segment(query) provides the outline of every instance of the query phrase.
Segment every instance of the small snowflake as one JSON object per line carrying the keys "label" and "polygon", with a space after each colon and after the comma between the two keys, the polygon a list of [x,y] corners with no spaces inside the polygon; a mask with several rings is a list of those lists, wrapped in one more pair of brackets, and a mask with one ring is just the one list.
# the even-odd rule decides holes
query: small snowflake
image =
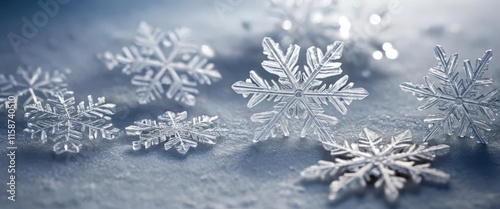
{"label": "small snowflake", "polygon": [[113,127],[110,116],[114,114],[115,104],[106,103],[104,97],[100,97],[95,103],[91,95],[88,96],[88,105],[82,102],[75,106],[74,92],[63,89],[55,93],[53,98],[48,98],[45,105],[39,102],[25,106],[25,117],[27,120],[27,127],[25,131],[31,134],[31,138],[40,137],[43,144],[49,140],[55,142],[53,149],[56,154],[60,154],[65,152],[74,153],[78,153],[82,146],[82,140],[85,134],[91,140],[96,138],[113,139],[118,134],[119,129]]}
{"label": "small snowflake", "polygon": [[[51,72],[44,72],[41,68],[37,68],[33,71],[30,71],[20,66],[17,71],[17,75],[6,75],[0,74],[0,109],[4,108],[9,96],[15,96],[19,100],[24,98],[23,106],[31,103],[42,102],[44,99],[53,95],[59,90],[67,86],[65,82],[66,78],[66,74],[58,71]],[[69,70],[65,71],[69,73]]]}
{"label": "small snowflake", "polygon": [[401,89],[406,92],[410,92],[417,96],[417,100],[424,100],[419,106],[417,110],[423,110],[436,106],[444,113],[431,114],[423,121],[430,124],[431,130],[423,140],[426,141],[435,137],[441,130],[450,135],[456,133],[461,137],[468,136],[477,138],[480,143],[487,143],[482,132],[491,130],[489,123],[484,118],[490,121],[493,121],[500,106],[499,99],[494,97],[498,94],[498,89],[491,89],[487,91],[485,87],[489,86],[493,83],[493,79],[483,77],[484,72],[488,70],[488,66],[492,56],[492,50],[486,51],[482,58],[477,59],[475,68],[469,60],[465,60],[463,67],[465,75],[460,77],[457,67],[458,54],[453,54],[450,58],[446,58],[445,52],[441,46],[435,46],[435,56],[438,61],[438,66],[434,67],[429,70],[430,74],[440,81],[441,86],[437,86],[427,75],[424,78],[426,85],[416,85],[410,82],[406,82],[400,85]]}
{"label": "small snowflake", "polygon": [[176,113],[168,111],[162,115],[158,116],[158,120],[154,120],[146,119],[134,122],[134,125],[126,127],[126,133],[129,135],[139,136],[139,140],[133,142],[133,150],[138,150],[143,147],[146,149],[153,145],[157,145],[164,142],[164,149],[168,150],[174,147],[179,153],[186,154],[191,147],[197,147],[198,142],[210,144],[215,144],[217,138],[221,132],[227,131],[226,129],[218,128],[214,128],[213,125],[214,121],[218,118],[217,116],[211,117],[205,115],[193,118],[191,121],[184,121],[187,117],[187,112]]}
{"label": "small snowflake", "polygon": [[427,180],[433,181],[439,183],[446,183],[449,179],[449,175],[441,171],[431,168],[429,163],[424,162],[434,160],[436,155],[444,154],[448,152],[450,146],[444,145],[439,145],[428,147],[424,145],[419,145],[411,143],[411,134],[409,130],[403,132],[395,136],[391,137],[390,143],[382,144],[383,139],[374,132],[366,128],[359,134],[359,141],[356,143],[350,143],[345,140],[343,145],[332,143],[323,143],[326,149],[331,151],[331,155],[335,157],[334,162],[320,160],[318,164],[307,168],[301,172],[301,176],[306,179],[325,179],[329,178],[336,179],[330,185],[330,192],[329,199],[334,200],[343,193],[350,189],[366,187],[367,183],[374,181],[375,188],[379,188],[384,187],[384,192],[387,199],[392,202],[396,200],[399,194],[399,189],[403,188],[407,178],[411,178],[414,183],[420,183],[423,177]]}
{"label": "small snowflake", "polygon": [[128,74],[135,74],[132,79],[131,83],[137,87],[136,93],[140,104],[144,104],[163,97],[164,94],[168,99],[173,99],[186,105],[193,106],[196,100],[195,95],[199,93],[195,87],[199,84],[204,84],[209,85],[221,78],[221,74],[215,69],[213,63],[208,63],[207,59],[200,55],[200,47],[193,43],[189,29],[185,28],[181,28],[171,32],[165,32],[158,28],[155,28],[144,22],[141,22],[138,29],[139,36],[136,37],[135,46],[123,47],[123,53],[115,55],[108,51],[97,56],[104,61],[108,69],[121,68],[123,73]]}
{"label": "small snowflake", "polygon": [[264,54],[268,56],[268,60],[262,62],[262,67],[268,72],[279,76],[279,82],[263,80],[255,71],[250,71],[250,79],[234,83],[232,87],[235,92],[246,97],[252,95],[247,105],[250,109],[265,100],[273,101],[277,103],[272,111],[257,113],[250,117],[253,122],[263,123],[264,126],[257,128],[253,142],[267,139],[270,136],[275,136],[276,129],[280,128],[285,136],[289,136],[288,119],[293,117],[305,120],[299,136],[303,137],[312,132],[319,134],[321,142],[331,140],[328,128],[337,122],[337,118],[325,114],[322,105],[332,104],[342,115],[347,113],[347,106],[354,100],[361,100],[367,96],[368,92],[362,88],[353,88],[354,83],[349,83],[347,74],[331,85],[321,80],[341,74],[340,62],[333,62],[341,57],[343,46],[342,42],[336,42],[328,46],[325,55],[318,47],[310,47],[307,51],[307,66],[304,66],[304,71],[299,71],[298,62],[300,47],[296,45],[290,45],[285,55],[272,38],[264,38],[263,42]]}

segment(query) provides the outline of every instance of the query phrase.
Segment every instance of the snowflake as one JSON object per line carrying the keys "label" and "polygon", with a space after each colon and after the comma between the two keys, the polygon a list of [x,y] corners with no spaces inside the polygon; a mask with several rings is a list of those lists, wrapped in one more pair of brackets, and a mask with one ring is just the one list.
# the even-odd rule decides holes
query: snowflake
{"label": "snowflake", "polygon": [[323,45],[330,42],[334,39],[342,39],[350,48],[349,53],[357,56],[369,52],[374,59],[381,59],[385,56],[390,59],[394,59],[398,57],[398,52],[391,43],[381,40],[389,37],[384,37],[384,32],[390,28],[390,21],[392,17],[392,13],[386,6],[377,8],[370,7],[362,1],[315,0],[269,0],[271,16],[278,20],[277,34],[280,38],[280,43],[284,44],[299,43],[306,45]]}
{"label": "snowflake", "polygon": [[384,186],[385,198],[391,202],[396,200],[399,194],[399,189],[403,188],[406,181],[406,177],[411,178],[414,183],[420,183],[423,177],[428,180],[440,183],[444,183],[448,181],[449,175],[441,171],[431,168],[429,163],[424,162],[433,160],[436,155],[444,154],[448,152],[450,146],[444,145],[439,145],[428,147],[424,145],[416,145],[411,142],[411,132],[407,130],[391,138],[390,144],[382,144],[382,138],[378,136],[375,132],[365,128],[360,134],[358,143],[349,143],[345,140],[343,146],[335,143],[323,143],[326,149],[331,151],[331,155],[335,157],[334,162],[320,160],[317,164],[307,168],[301,172],[301,176],[305,179],[325,179],[329,178],[336,179],[330,185],[330,192],[329,199],[334,200],[349,189],[366,187],[367,183],[374,181],[377,189]]}
{"label": "snowflake", "polygon": [[500,105],[499,100],[494,97],[499,89],[493,89],[484,95],[481,90],[493,83],[492,78],[483,78],[484,71],[487,71],[489,62],[492,57],[492,50],[486,51],[482,58],[478,59],[474,68],[469,60],[464,60],[465,79],[460,77],[457,68],[457,64],[458,54],[454,54],[450,58],[446,58],[445,52],[441,46],[435,46],[435,56],[438,61],[438,66],[430,69],[429,73],[439,80],[441,85],[437,86],[428,76],[424,77],[426,85],[416,85],[409,82],[402,83],[400,86],[403,91],[412,93],[417,96],[417,100],[424,100],[417,109],[422,110],[437,106],[442,113],[430,115],[423,121],[430,124],[431,130],[424,139],[424,141],[431,139],[435,136],[442,130],[450,136],[454,131],[461,137],[468,136],[477,138],[480,143],[487,143],[482,134],[483,131],[490,131],[490,127],[484,117],[492,122]]}
{"label": "snowflake", "polygon": [[[0,74],[0,109],[4,108],[9,96],[15,96],[19,101],[19,97],[25,98],[23,104],[26,105],[30,103],[35,103],[43,101],[46,98],[53,95],[62,88],[68,86],[65,82],[66,78],[65,74],[55,70],[53,73],[47,72],[43,72],[41,68],[37,68],[33,72],[19,66],[17,73],[18,75],[7,75]],[[69,73],[69,70],[65,71]]]}
{"label": "snowflake", "polygon": [[163,97],[164,93],[168,99],[172,99],[190,106],[194,105],[196,100],[195,95],[199,93],[195,87],[199,84],[204,84],[209,85],[221,78],[221,74],[215,69],[213,63],[208,63],[207,59],[200,55],[200,47],[193,43],[189,30],[185,28],[177,29],[171,32],[165,32],[158,28],[154,28],[146,23],[141,21],[138,30],[139,36],[136,37],[135,44],[137,45],[122,48],[123,54],[113,55],[111,52],[107,51],[97,57],[103,59],[108,69],[121,68],[123,73],[128,74],[135,74],[132,79],[131,83],[137,87],[138,100],[141,105]]}
{"label": "snowflake", "polygon": [[277,83],[272,79],[270,83],[262,78],[254,71],[250,71],[250,78],[245,81],[238,81],[232,85],[233,90],[244,97],[252,95],[247,105],[250,109],[265,100],[273,101],[277,103],[272,111],[257,113],[250,117],[253,122],[263,123],[264,126],[257,128],[254,142],[266,139],[270,136],[274,137],[276,129],[280,127],[285,136],[289,136],[288,119],[293,117],[305,120],[299,136],[304,137],[311,132],[319,134],[321,141],[329,141],[331,137],[328,131],[329,126],[337,123],[337,118],[325,114],[322,105],[332,104],[341,114],[346,114],[348,105],[354,100],[364,99],[369,94],[364,88],[353,88],[354,83],[347,83],[348,79],[347,74],[333,84],[328,84],[321,80],[335,76],[342,73],[339,62],[333,62],[341,57],[343,42],[336,42],[328,46],[325,55],[318,47],[310,47],[307,51],[307,65],[301,73],[297,64],[299,56],[300,47],[296,45],[290,45],[285,55],[272,38],[265,37],[263,41],[264,54],[269,58],[261,64],[267,72],[280,76]]}
{"label": "snowflake", "polygon": [[88,95],[88,105],[82,102],[75,106],[74,92],[63,89],[55,93],[54,98],[48,98],[45,105],[39,102],[25,106],[25,117],[29,126],[24,130],[31,134],[32,139],[39,135],[42,143],[46,143],[48,139],[54,142],[53,149],[56,154],[60,154],[65,152],[74,153],[78,153],[82,146],[82,140],[85,134],[92,140],[100,137],[106,139],[112,139],[118,134],[119,129],[113,127],[110,116],[114,114],[115,104],[106,103],[104,97],[100,97],[97,102],[94,102],[92,96]]}
{"label": "snowflake", "polygon": [[174,146],[179,153],[186,154],[191,147],[195,148],[197,146],[198,142],[210,144],[216,144],[216,138],[227,129],[215,128],[213,126],[214,121],[218,118],[217,116],[211,117],[205,115],[193,118],[191,121],[184,121],[187,117],[187,112],[176,113],[168,111],[162,115],[158,116],[158,121],[154,120],[146,119],[134,122],[135,125],[126,127],[126,133],[129,135],[139,136],[139,140],[133,142],[133,150],[139,150],[144,146],[146,150],[152,145],[156,145],[161,142],[165,142],[164,149],[169,150]]}

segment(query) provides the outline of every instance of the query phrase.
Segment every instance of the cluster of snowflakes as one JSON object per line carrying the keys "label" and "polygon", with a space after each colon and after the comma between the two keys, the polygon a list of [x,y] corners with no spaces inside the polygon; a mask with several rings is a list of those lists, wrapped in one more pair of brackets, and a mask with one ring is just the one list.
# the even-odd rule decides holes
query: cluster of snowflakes
{"label": "cluster of snowflakes", "polygon": [[[337,41],[327,46],[325,51],[315,46],[306,49],[306,63],[301,69],[298,63],[301,47],[292,43],[285,52],[273,39],[267,37],[262,40],[263,52],[267,57],[261,64],[265,71],[276,76],[278,80],[266,80],[253,70],[245,81],[236,81],[231,88],[237,93],[248,99],[247,107],[252,108],[266,100],[275,103],[272,110],[253,114],[250,120],[262,124],[255,130],[254,143],[281,134],[285,137],[291,135],[290,124],[298,120],[302,122],[299,137],[316,137],[327,151],[331,152],[332,161],[322,161],[300,172],[304,179],[334,179],[330,186],[330,199],[334,200],[350,189],[366,186],[372,182],[376,188],[382,188],[388,201],[395,201],[408,179],[419,184],[424,179],[441,183],[448,182],[449,175],[441,171],[431,168],[429,163],[438,155],[448,153],[449,145],[413,144],[409,129],[385,141],[376,133],[368,129],[362,131],[356,143],[336,142],[330,128],[339,121],[335,116],[329,115],[324,107],[330,104],[343,115],[347,113],[347,107],[355,100],[361,100],[368,96],[368,92],[350,82],[346,74],[333,83],[326,82],[342,73],[340,60],[345,43]],[[82,139],[115,139],[121,131],[111,123],[117,105],[105,102],[105,97],[99,97],[96,102],[90,94],[85,102],[76,103],[74,93],[66,89],[66,72],[44,72],[39,68],[32,70],[19,68],[16,75],[0,75],[0,109],[10,96],[15,96],[16,100],[22,99],[27,125],[25,131],[45,143],[51,141],[55,153],[78,153],[83,145]],[[109,69],[121,68],[124,74],[134,74],[131,82],[137,89],[138,103],[143,104],[165,97],[190,106],[195,105],[198,84],[209,85],[222,77],[200,52],[200,47],[192,42],[187,29],[166,32],[142,22],[139,27],[135,45],[123,48],[121,54],[113,55],[110,51],[99,55]],[[439,83],[428,77],[424,77],[425,86],[406,82],[400,85],[403,91],[413,93],[421,103],[417,109],[423,110],[435,107],[442,112],[430,115],[423,121],[430,124],[430,130],[424,141],[438,137],[443,133],[474,137],[481,143],[486,143],[485,131],[489,131],[500,106],[497,89],[487,87],[493,83],[493,79],[484,77],[493,54],[489,49],[473,66],[469,60],[463,62],[464,73],[457,72],[458,54],[447,57],[442,47],[437,46],[434,53],[439,64],[428,71]],[[125,134],[138,137],[132,144],[133,150],[147,149],[153,145],[163,143],[165,151],[175,148],[179,153],[185,154],[200,143],[215,144],[218,137],[228,130],[214,125],[218,117],[204,115],[187,120],[187,111],[178,113],[167,111],[155,120],[149,119],[140,120],[125,128]],[[272,5],[282,9],[275,13],[287,18],[280,26],[295,36],[290,41],[310,37],[306,33],[314,32],[318,27],[310,22],[349,33],[345,20],[332,25],[334,1],[286,0],[273,0]],[[287,8],[300,8],[302,13],[288,13]],[[326,41],[329,39],[314,36],[310,41]],[[394,49],[386,43],[382,47],[386,52]],[[369,20],[380,23],[381,19],[372,15]],[[328,31],[319,27],[319,34],[328,35]]]}

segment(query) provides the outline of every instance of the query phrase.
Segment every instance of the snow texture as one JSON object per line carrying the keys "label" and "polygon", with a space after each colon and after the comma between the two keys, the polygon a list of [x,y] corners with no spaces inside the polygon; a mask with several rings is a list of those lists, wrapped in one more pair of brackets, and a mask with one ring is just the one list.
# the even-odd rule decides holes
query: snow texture
{"label": "snow texture", "polygon": [[[67,86],[65,82],[66,78],[66,73],[57,71],[51,72],[45,72],[39,67],[34,70],[29,70],[19,66],[17,70],[17,75],[8,75],[0,74],[0,109],[4,108],[9,96],[15,96],[19,104],[19,99],[23,99],[22,105],[44,101],[45,98],[52,96],[59,90]],[[69,70],[65,71],[69,73]]]}
{"label": "snow texture", "polygon": [[55,143],[52,150],[57,154],[61,154],[65,152],[74,153],[78,153],[83,145],[81,141],[86,135],[90,140],[98,138],[110,139],[114,139],[120,130],[113,127],[110,116],[115,113],[115,105],[110,103],[106,103],[104,97],[99,97],[97,102],[94,102],[92,96],[88,95],[88,102],[87,106],[82,100],[76,107],[73,92],[63,89],[55,94],[54,97],[47,99],[46,105],[39,102],[25,106],[25,117],[28,123],[25,132],[31,133],[31,139],[39,137],[43,144],[49,140]]}
{"label": "snow texture", "polygon": [[139,140],[133,142],[133,149],[138,150],[143,147],[146,149],[153,145],[157,145],[160,143],[164,143],[164,149],[168,150],[175,147],[178,152],[182,154],[186,154],[190,148],[195,148],[199,143],[215,144],[220,133],[228,130],[217,128],[212,128],[214,121],[218,118],[217,116],[211,117],[203,115],[203,116],[196,117],[189,121],[185,121],[187,117],[187,112],[176,113],[168,111],[162,115],[158,116],[158,120],[153,120],[147,119],[136,121],[133,125],[126,127],[126,134],[131,135],[140,136]]}
{"label": "snow texture", "polygon": [[195,105],[196,100],[195,95],[199,93],[196,87],[199,84],[209,85],[218,80],[221,79],[221,75],[208,60],[199,53],[199,46],[195,44],[191,36],[189,28],[180,28],[169,32],[165,32],[159,28],[152,27],[145,22],[141,22],[137,31],[139,34],[134,41],[136,45],[122,48],[123,53],[114,55],[109,50],[98,56],[104,61],[108,69],[121,68],[123,73],[128,74],[134,74],[131,83],[137,87],[138,102],[142,105],[161,98],[165,95],[168,98],[190,106]]}
{"label": "snow texture", "polygon": [[404,187],[406,180],[405,176],[409,176],[413,182],[419,184],[423,177],[427,180],[443,183],[448,181],[449,175],[441,171],[431,168],[429,163],[421,163],[433,160],[436,155],[447,153],[449,150],[449,145],[439,145],[427,147],[424,145],[418,145],[411,142],[411,134],[409,130],[403,132],[392,137],[389,143],[382,143],[383,139],[376,133],[366,128],[359,134],[359,139],[357,143],[351,143],[344,141],[343,145],[327,142],[323,144],[326,149],[331,151],[331,155],[335,158],[333,162],[321,160],[315,165],[307,168],[301,172],[301,176],[306,179],[320,179],[333,178],[337,179],[330,184],[330,192],[329,199],[334,200],[339,196],[347,191],[347,190],[366,187],[368,183],[375,181],[375,188],[383,188],[387,200],[393,202],[398,198],[400,189]]}
{"label": "snow texture", "polygon": [[439,137],[441,132],[451,135],[456,132],[460,137],[469,136],[472,138],[477,138],[478,142],[483,143],[487,142],[483,135],[483,131],[491,131],[491,121],[495,120],[496,114],[500,105],[500,100],[496,97],[499,89],[493,88],[488,90],[484,87],[490,86],[494,79],[482,77],[488,69],[489,63],[493,55],[492,50],[487,50],[483,56],[477,60],[474,67],[468,59],[463,62],[463,69],[465,74],[465,78],[461,78],[457,69],[458,61],[458,54],[454,54],[448,58],[443,48],[439,45],[435,47],[435,56],[438,61],[438,66],[431,68],[428,72],[438,80],[441,85],[437,86],[427,75],[424,78],[426,85],[416,85],[410,82],[406,82],[400,85],[401,89],[406,92],[410,92],[417,96],[418,100],[423,100],[417,109],[424,110],[435,106],[443,113],[433,114],[430,115],[423,121],[430,124],[430,131],[424,139],[424,141],[434,138]]}
{"label": "snow texture", "polygon": [[304,138],[307,134],[314,133],[318,135],[320,141],[325,142],[331,141],[330,126],[337,123],[337,118],[326,114],[322,106],[331,103],[342,115],[347,113],[347,106],[354,100],[360,100],[368,96],[368,92],[362,88],[353,88],[354,84],[348,82],[348,75],[344,76],[333,84],[326,83],[322,80],[342,73],[339,62],[334,62],[342,56],[343,42],[336,42],[328,46],[325,53],[317,47],[310,47],[307,51],[307,64],[301,72],[297,63],[299,57],[300,49],[299,45],[290,45],[285,54],[271,38],[265,37],[262,42],[264,53],[268,59],[262,62],[262,66],[267,72],[279,76],[278,82],[265,80],[254,71],[250,71],[250,78],[245,81],[238,81],[232,85],[233,90],[244,97],[251,96],[246,107],[252,108],[267,99],[276,103],[274,110],[253,114],[251,120],[265,125],[257,128],[253,141],[257,142],[275,136],[280,129],[284,136],[289,136],[289,118],[297,118],[304,121],[300,134]]}

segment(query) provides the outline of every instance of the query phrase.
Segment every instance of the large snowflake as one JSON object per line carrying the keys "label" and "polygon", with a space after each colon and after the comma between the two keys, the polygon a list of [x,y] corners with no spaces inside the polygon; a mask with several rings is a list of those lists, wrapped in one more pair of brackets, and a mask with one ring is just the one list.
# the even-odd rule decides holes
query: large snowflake
{"label": "large snowflake", "polygon": [[289,136],[288,120],[293,117],[305,120],[299,136],[304,137],[311,132],[319,134],[321,141],[330,141],[329,127],[337,122],[337,118],[324,114],[325,110],[321,106],[330,103],[342,114],[347,114],[347,106],[354,100],[364,99],[369,94],[364,88],[353,88],[354,83],[348,83],[348,75],[344,76],[333,84],[326,83],[322,80],[342,73],[339,62],[333,62],[341,57],[343,46],[342,42],[336,42],[328,46],[325,55],[318,47],[310,47],[307,51],[307,64],[301,72],[297,63],[299,56],[300,47],[296,45],[291,45],[285,54],[271,38],[266,37],[263,41],[264,54],[269,58],[261,64],[267,72],[279,76],[278,83],[273,80],[269,82],[260,77],[256,72],[250,70],[250,78],[245,81],[238,81],[232,85],[233,91],[246,97],[252,95],[247,105],[250,109],[265,100],[273,101],[277,103],[272,111],[257,113],[250,117],[253,122],[263,123],[265,125],[257,128],[253,141],[255,142],[266,139],[270,136],[275,136],[276,129],[280,128],[285,136]]}
{"label": "large snowflake", "polygon": [[133,149],[138,150],[143,147],[146,149],[153,145],[157,145],[164,142],[164,149],[168,150],[174,147],[179,153],[186,154],[191,147],[197,147],[198,142],[210,144],[215,144],[217,138],[221,132],[227,131],[226,129],[213,127],[214,121],[218,118],[217,116],[211,117],[203,115],[203,116],[196,117],[191,120],[186,121],[187,116],[187,112],[176,113],[168,111],[162,115],[158,116],[158,120],[144,119],[145,120],[136,121],[133,125],[126,127],[126,133],[129,135],[139,136],[139,140],[133,142]]}
{"label": "large snowflake", "polygon": [[82,146],[82,140],[85,135],[91,140],[96,138],[113,139],[118,134],[119,129],[113,127],[110,116],[114,114],[115,104],[106,103],[104,97],[99,98],[95,103],[91,95],[88,96],[88,102],[87,106],[83,101],[75,106],[74,92],[63,89],[55,93],[52,98],[48,98],[45,105],[39,102],[25,106],[25,117],[27,120],[27,127],[25,131],[31,134],[31,138],[39,137],[44,144],[49,140],[54,142],[53,149],[56,154],[60,154],[65,152],[74,153],[78,153]]}
{"label": "large snowflake", "polygon": [[67,86],[65,82],[66,78],[66,74],[58,71],[50,72],[44,72],[40,67],[32,71],[26,69],[20,66],[17,71],[17,75],[7,75],[0,74],[0,110],[4,107],[9,96],[15,96],[19,102],[21,98],[24,106],[30,103],[42,102],[44,99],[53,95],[59,90]]}
{"label": "large snowflake", "polygon": [[108,69],[121,68],[124,74],[135,74],[132,79],[131,83],[137,87],[136,91],[139,103],[144,104],[163,97],[164,95],[169,99],[173,99],[186,105],[193,106],[196,100],[195,95],[199,93],[196,87],[199,83],[209,85],[221,78],[221,74],[215,69],[213,63],[208,63],[207,59],[200,54],[200,47],[194,43],[189,30],[185,28],[176,29],[175,31],[165,32],[158,28],[155,28],[144,22],[141,22],[138,29],[139,34],[134,41],[136,45],[122,48],[123,53],[115,55],[108,51],[98,56],[104,60]]}
{"label": "large snowflake", "polygon": [[326,149],[331,151],[331,155],[335,158],[333,162],[320,160],[317,164],[307,168],[301,172],[301,176],[306,179],[336,179],[330,185],[330,192],[329,199],[334,200],[343,193],[350,189],[366,187],[369,182],[375,182],[375,187],[378,188],[384,187],[384,192],[387,200],[391,201],[395,201],[399,194],[399,189],[403,188],[406,181],[405,177],[409,178],[416,183],[420,183],[423,177],[428,180],[440,183],[444,183],[448,181],[449,175],[441,171],[431,168],[429,163],[424,162],[434,160],[436,155],[447,153],[450,147],[446,145],[439,145],[428,147],[424,145],[419,145],[411,143],[411,134],[409,130],[403,132],[392,137],[389,143],[382,143],[382,138],[374,132],[366,128],[359,134],[359,141],[356,143],[350,143],[345,140],[343,145],[332,143],[323,143]]}
{"label": "large snowflake", "polygon": [[426,85],[418,85],[408,82],[399,85],[403,91],[410,92],[417,96],[417,100],[424,100],[417,109],[422,110],[435,106],[443,113],[433,114],[430,115],[423,121],[430,124],[431,130],[424,139],[424,142],[438,135],[441,130],[451,136],[455,131],[460,137],[468,136],[477,138],[480,143],[487,143],[482,133],[491,129],[489,123],[485,119],[493,121],[500,105],[499,99],[495,97],[499,89],[491,89],[487,92],[485,88],[493,83],[492,79],[483,77],[484,72],[488,70],[488,65],[492,57],[492,50],[486,51],[482,58],[477,59],[475,67],[474,68],[469,60],[465,60],[463,67],[465,75],[461,77],[457,69],[458,58],[458,54],[454,54],[448,58],[441,46],[435,46],[435,56],[438,61],[438,66],[431,68],[428,72],[440,82],[439,86],[434,83],[427,75],[424,78]]}

